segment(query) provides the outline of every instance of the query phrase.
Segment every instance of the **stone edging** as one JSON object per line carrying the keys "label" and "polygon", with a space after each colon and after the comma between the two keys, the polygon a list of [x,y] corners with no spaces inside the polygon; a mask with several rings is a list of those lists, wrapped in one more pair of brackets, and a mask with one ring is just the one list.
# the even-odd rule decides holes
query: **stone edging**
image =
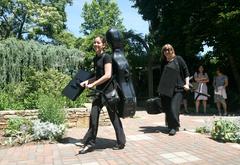
{"label": "stone edging", "polygon": [[[66,109],[67,113],[67,123],[68,127],[72,128],[73,127],[85,127],[87,128],[89,124],[90,108],[89,104],[88,106],[87,104],[85,109],[85,107],[81,108],[72,108]],[[4,129],[7,125],[7,121],[9,118],[18,117],[22,117],[34,120],[38,118],[38,110],[11,110],[7,111],[0,111],[0,130]],[[103,110],[101,112],[99,120],[99,125],[102,126],[110,125],[110,121],[106,108],[103,108]]]}

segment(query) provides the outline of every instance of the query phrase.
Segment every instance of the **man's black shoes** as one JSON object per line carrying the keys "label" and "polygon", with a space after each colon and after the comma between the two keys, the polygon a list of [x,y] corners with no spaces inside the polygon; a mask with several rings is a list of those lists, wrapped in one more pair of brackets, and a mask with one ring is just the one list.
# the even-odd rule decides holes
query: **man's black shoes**
{"label": "man's black shoes", "polygon": [[111,149],[115,150],[119,150],[124,149],[125,145],[123,144],[117,144]]}
{"label": "man's black shoes", "polygon": [[94,147],[90,145],[87,145],[83,147],[79,152],[79,154],[84,154],[88,152],[90,152],[94,150]]}

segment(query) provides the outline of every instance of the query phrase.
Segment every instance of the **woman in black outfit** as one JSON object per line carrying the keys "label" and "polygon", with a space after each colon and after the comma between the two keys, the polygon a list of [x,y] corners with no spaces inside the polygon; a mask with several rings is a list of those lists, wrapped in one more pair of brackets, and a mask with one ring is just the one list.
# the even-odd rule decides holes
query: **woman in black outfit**
{"label": "woman in black outfit", "polygon": [[[108,82],[111,81],[112,73],[112,57],[104,52],[104,50],[106,46],[106,41],[104,37],[99,36],[95,38],[94,43],[93,45],[96,53],[96,55],[94,59],[95,77],[92,78],[81,83],[80,85],[87,88],[91,88],[96,87],[97,90],[103,90],[104,88],[104,92],[107,93],[113,90],[114,86],[113,82]],[[103,100],[104,100],[101,95],[94,97],[92,104],[92,107],[90,117],[89,128],[85,136],[84,137],[84,147],[78,153],[83,154],[87,152],[93,151],[95,147],[96,138],[98,129],[98,123],[100,112],[103,106]],[[111,121],[115,130],[116,135],[117,139],[117,144],[112,148],[115,150],[123,149],[125,146],[126,140],[122,124],[118,115],[117,114],[116,108],[117,108],[115,104],[110,104],[106,107]]]}
{"label": "woman in black outfit", "polygon": [[171,44],[167,44],[162,47],[161,51],[162,57],[162,65],[160,83],[159,82],[158,93],[160,94],[162,103],[163,110],[165,111],[166,115],[166,122],[168,126],[169,130],[169,135],[174,135],[177,133],[175,132],[179,130],[180,125],[179,118],[181,103],[183,98],[183,94],[184,90],[189,90],[189,72],[187,66],[185,62],[181,56],[176,56],[174,49]]}

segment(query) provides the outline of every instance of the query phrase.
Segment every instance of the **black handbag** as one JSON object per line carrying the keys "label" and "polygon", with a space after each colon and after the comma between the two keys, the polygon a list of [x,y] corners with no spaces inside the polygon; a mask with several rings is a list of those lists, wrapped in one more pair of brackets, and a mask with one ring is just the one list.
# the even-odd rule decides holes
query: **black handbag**
{"label": "black handbag", "polygon": [[[111,105],[119,102],[120,101],[120,97],[118,93],[118,86],[114,76],[113,75],[107,84],[102,91],[103,92],[102,103],[110,104]],[[113,84],[113,89],[109,90],[111,91],[107,90],[107,89],[112,82]]]}
{"label": "black handbag", "polygon": [[120,102],[120,98],[118,92],[116,88],[115,88],[109,92],[105,94],[105,96],[107,100],[106,100],[109,104],[113,104],[118,102],[119,100]]}
{"label": "black handbag", "polygon": [[146,107],[145,107],[148,114],[158,114],[163,112],[161,101],[161,98],[157,97],[153,97],[155,98],[151,98],[147,100],[146,101]]}

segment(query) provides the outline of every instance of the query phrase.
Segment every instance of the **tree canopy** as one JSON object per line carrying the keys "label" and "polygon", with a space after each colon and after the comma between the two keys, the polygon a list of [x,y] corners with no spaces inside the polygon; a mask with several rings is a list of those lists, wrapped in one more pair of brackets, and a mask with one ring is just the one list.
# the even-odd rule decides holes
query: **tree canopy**
{"label": "tree canopy", "polygon": [[52,39],[54,38],[54,35],[56,35],[66,28],[65,24],[66,20],[65,7],[66,5],[71,3],[73,0],[0,0],[0,39],[5,39],[9,37],[15,37],[19,39],[24,39],[22,38],[40,40],[46,37]]}
{"label": "tree canopy", "polygon": [[87,2],[84,4],[82,14],[84,21],[81,25],[81,31],[84,35],[88,35],[89,34],[97,29],[102,29],[106,27],[115,27],[121,29],[125,28],[124,27],[122,21],[123,19],[120,17],[121,13],[117,5],[116,1],[112,0],[92,0],[92,2],[88,4]]}
{"label": "tree canopy", "polygon": [[95,55],[93,47],[93,41],[96,36],[99,35],[105,36],[106,31],[110,28],[116,28],[120,30],[124,30],[125,29],[122,22],[121,13],[117,5],[116,1],[112,0],[94,0],[90,3],[85,2],[82,13],[83,22],[81,25],[80,30],[83,34],[83,37],[78,39],[76,45],[79,49],[85,52],[85,58],[87,68],[90,64],[92,57]]}
{"label": "tree canopy", "polygon": [[240,0],[204,0],[199,1],[189,0],[173,0],[169,1],[165,0],[130,0],[134,2],[134,7],[138,8],[138,12],[144,16],[142,18],[150,22],[150,34],[153,35],[154,41],[154,45],[161,46],[166,43],[171,43],[175,48],[177,53],[185,57],[186,60],[192,65],[196,59],[198,52],[203,50],[203,42],[209,46],[213,46],[213,53],[208,57],[208,61],[213,58],[217,60],[216,65],[223,67],[232,73],[239,91],[240,91],[240,77],[239,73],[240,67],[240,62],[239,58],[240,49],[238,45],[240,38]]}

